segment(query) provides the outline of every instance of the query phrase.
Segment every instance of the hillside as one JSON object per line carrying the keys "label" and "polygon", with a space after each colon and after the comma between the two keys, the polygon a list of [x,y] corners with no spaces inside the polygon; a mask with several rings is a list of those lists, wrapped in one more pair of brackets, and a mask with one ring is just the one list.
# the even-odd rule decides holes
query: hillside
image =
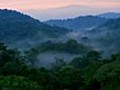
{"label": "hillside", "polygon": [[103,13],[98,15],[100,17],[108,19],[115,19],[120,18],[120,13],[108,12],[107,13]]}
{"label": "hillside", "polygon": [[99,25],[104,23],[106,20],[107,19],[95,16],[80,16],[82,17],[72,18],[74,19],[60,20],[51,20],[44,22],[52,26],[57,26],[64,27],[68,29],[76,30],[80,31],[87,30],[91,29]]}
{"label": "hillside", "polygon": [[16,11],[4,9],[5,10],[0,10],[0,40],[5,42],[9,44],[14,44],[18,42],[20,43],[24,43],[23,42],[27,44],[28,43],[33,42],[33,43],[37,42],[37,43],[41,41],[45,38],[56,38],[62,36],[60,35],[65,35],[68,31],[68,30],[64,28],[56,27],[54,25],[54,27],[44,24],[37,20],[29,16]]}
{"label": "hillside", "polygon": [[119,42],[120,37],[119,32],[120,34],[120,18],[117,19],[109,20],[105,23],[92,30],[88,33],[89,38],[93,40],[92,44],[93,43],[99,45],[97,47],[102,50],[105,51],[107,51],[108,54],[113,53],[119,52],[120,50],[119,48],[120,44],[120,40]]}

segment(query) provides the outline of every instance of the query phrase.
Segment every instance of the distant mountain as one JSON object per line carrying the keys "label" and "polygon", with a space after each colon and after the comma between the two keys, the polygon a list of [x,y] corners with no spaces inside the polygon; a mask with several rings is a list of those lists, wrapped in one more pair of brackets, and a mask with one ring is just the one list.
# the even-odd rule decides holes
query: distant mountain
{"label": "distant mountain", "polygon": [[34,10],[34,9],[26,11],[34,17],[39,19],[40,20],[44,20],[42,21],[53,19],[62,19],[71,18],[78,17],[78,15],[82,15],[91,14],[94,14],[90,12],[95,10],[94,9],[94,8],[87,6],[85,6],[73,4],[73,5],[64,6],[55,8],[51,8],[43,10]]}
{"label": "distant mountain", "polygon": [[3,9],[5,10],[0,10],[0,41],[3,41],[9,44],[11,44],[18,45],[15,43],[23,44],[21,43],[28,44],[33,44],[41,42],[43,39],[48,38],[56,38],[62,35],[65,35],[68,31],[67,29],[53,26],[53,27],[46,24],[44,24],[37,20],[31,17],[16,11],[10,10]]}
{"label": "distant mountain", "polygon": [[[109,32],[116,33],[114,32],[120,31],[120,18],[116,19],[111,19],[105,22],[105,23],[98,26],[89,32],[95,33],[99,33],[100,36],[100,33]],[[103,34],[102,33],[102,35],[103,35]]]}
{"label": "distant mountain", "polygon": [[100,25],[101,24],[103,24],[106,20],[107,19],[103,18],[95,16],[81,16],[76,18],[64,20],[51,20],[44,22],[47,24],[51,25],[52,26],[56,26],[63,27],[68,29],[77,30],[83,31],[84,30],[89,30],[94,28]]}
{"label": "distant mountain", "polygon": [[109,12],[107,13],[100,14],[97,16],[108,19],[113,19],[120,18],[120,13]]}
{"label": "distant mountain", "polygon": [[119,48],[120,44],[120,18],[117,19],[109,20],[105,23],[90,31],[89,32],[88,34],[90,39],[92,39],[93,42],[91,42],[95,44],[93,45],[97,45],[97,48],[104,51],[106,53],[108,53],[108,55],[112,53],[115,53],[120,52],[120,46]]}

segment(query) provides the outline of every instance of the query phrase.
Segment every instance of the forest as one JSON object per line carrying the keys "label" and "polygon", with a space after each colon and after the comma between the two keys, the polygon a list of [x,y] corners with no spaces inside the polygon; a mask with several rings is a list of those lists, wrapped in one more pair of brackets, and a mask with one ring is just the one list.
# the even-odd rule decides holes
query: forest
{"label": "forest", "polygon": [[57,61],[53,68],[49,69],[43,68],[45,67],[37,68],[33,67],[26,54],[14,49],[11,49],[1,42],[0,45],[0,90],[119,90],[120,88],[120,53],[112,55],[111,56],[110,58],[104,59],[102,57],[100,52],[94,51],[93,50],[88,52],[88,53],[81,57],[77,57],[73,59],[70,63],[67,63],[62,60],[57,60]]}
{"label": "forest", "polygon": [[[0,9],[0,90],[120,90],[120,34],[119,36],[120,30],[120,14],[112,13],[103,14],[94,16],[95,15],[80,16],[75,18],[63,20],[50,20],[41,22],[40,20],[35,19],[32,17],[23,13],[13,10],[4,9]],[[111,15],[113,17],[107,17]]]}

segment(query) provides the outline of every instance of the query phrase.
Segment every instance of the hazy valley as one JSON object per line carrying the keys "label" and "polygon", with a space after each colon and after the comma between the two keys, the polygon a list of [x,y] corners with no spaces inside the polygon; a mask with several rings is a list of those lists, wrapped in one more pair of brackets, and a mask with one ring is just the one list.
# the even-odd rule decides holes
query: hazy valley
{"label": "hazy valley", "polygon": [[[0,12],[0,71],[0,90],[22,90],[20,89],[27,90],[114,90],[120,90],[119,82],[120,78],[119,79],[120,71],[120,34],[120,13],[104,13],[97,15],[92,15],[80,16],[75,18],[65,19],[53,19],[43,22],[39,20],[35,19],[30,16],[14,10],[1,9]],[[112,81],[116,83],[114,85]],[[26,83],[20,83],[24,81]],[[117,79],[114,80],[115,76]],[[26,87],[23,89],[24,85]]]}

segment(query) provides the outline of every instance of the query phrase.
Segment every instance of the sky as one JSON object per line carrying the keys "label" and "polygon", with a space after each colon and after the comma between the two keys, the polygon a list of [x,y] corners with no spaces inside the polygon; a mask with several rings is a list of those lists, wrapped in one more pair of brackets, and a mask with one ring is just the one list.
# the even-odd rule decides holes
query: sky
{"label": "sky", "polygon": [[54,18],[68,18],[75,17],[81,15],[92,14],[96,14],[104,12],[120,12],[120,0],[0,0],[0,8],[2,9],[6,9],[4,8],[10,9],[17,10],[30,15],[34,17],[35,18],[42,20],[46,20]]}

